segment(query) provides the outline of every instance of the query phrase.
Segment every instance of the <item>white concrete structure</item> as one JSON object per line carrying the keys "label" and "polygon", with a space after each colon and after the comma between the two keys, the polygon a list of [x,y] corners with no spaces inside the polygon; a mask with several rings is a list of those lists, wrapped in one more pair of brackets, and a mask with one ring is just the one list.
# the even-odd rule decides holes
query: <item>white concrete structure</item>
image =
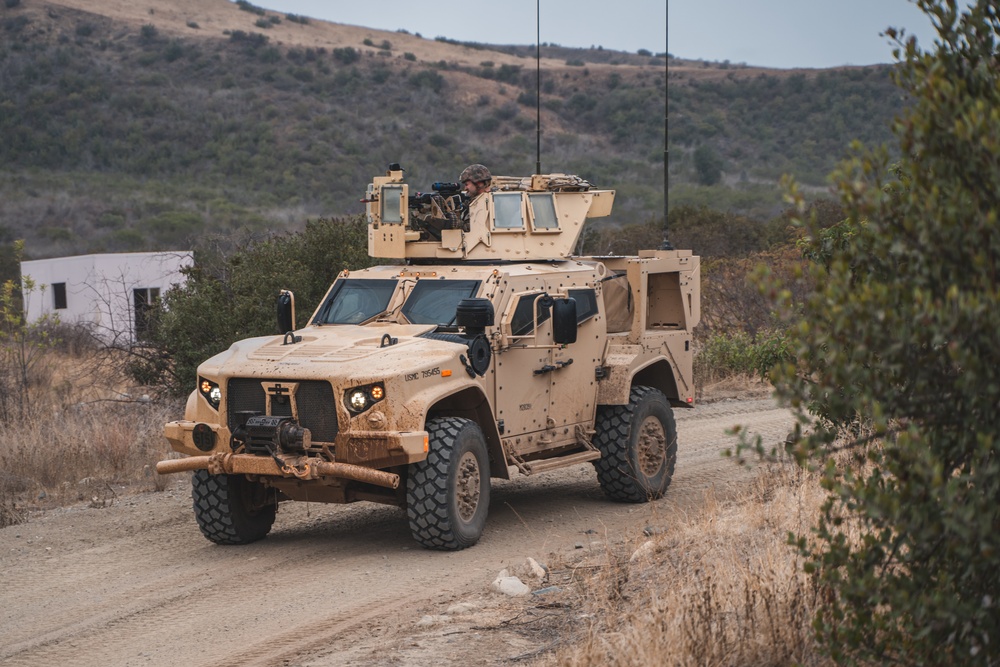
{"label": "white concrete structure", "polygon": [[170,286],[186,282],[180,270],[193,265],[193,253],[189,251],[166,251],[83,255],[21,262],[22,279],[30,279],[35,284],[34,291],[25,291],[25,309],[28,322],[33,322],[45,315],[56,315],[62,323],[83,323],[91,326],[95,334],[109,343],[130,343],[141,337],[147,325],[146,312]]}

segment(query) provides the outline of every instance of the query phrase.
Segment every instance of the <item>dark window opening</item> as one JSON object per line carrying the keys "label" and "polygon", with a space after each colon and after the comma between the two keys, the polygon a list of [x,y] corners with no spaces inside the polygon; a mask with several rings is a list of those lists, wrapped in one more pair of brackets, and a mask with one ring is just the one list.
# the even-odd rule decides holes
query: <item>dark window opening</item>
{"label": "dark window opening", "polygon": [[59,310],[67,308],[67,302],[66,283],[52,283],[54,303],[54,309]]}
{"label": "dark window opening", "polygon": [[[511,323],[511,335],[516,336],[531,336],[534,332],[534,303],[541,293],[534,293],[521,296],[515,309]],[[550,309],[539,304],[537,319],[539,325],[550,317]]]}
{"label": "dark window opening", "polygon": [[159,306],[160,288],[134,288],[133,293],[135,334],[137,339],[141,339],[146,337],[150,331],[153,317],[153,311]]}
{"label": "dark window opening", "polygon": [[568,297],[575,299],[577,311],[577,322],[579,325],[598,314],[598,309],[595,290],[591,289],[572,289],[568,290]]}

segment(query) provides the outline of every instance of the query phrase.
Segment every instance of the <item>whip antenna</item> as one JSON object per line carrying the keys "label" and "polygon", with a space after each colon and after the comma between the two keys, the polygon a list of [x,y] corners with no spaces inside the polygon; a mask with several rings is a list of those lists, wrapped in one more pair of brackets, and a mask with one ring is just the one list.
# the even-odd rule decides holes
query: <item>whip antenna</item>
{"label": "whip antenna", "polygon": [[664,198],[663,213],[663,240],[661,246],[661,250],[674,250],[669,238],[668,224],[669,161],[668,157],[669,149],[669,125],[668,121],[669,113],[668,83],[669,77],[669,38],[668,34],[669,16],[669,5],[666,1],[665,6],[666,11],[665,24],[666,31],[664,44],[665,48],[664,57],[665,63],[664,94],[665,98],[664,103],[665,108],[664,125],[664,150],[663,161],[664,177],[663,194]]}
{"label": "whip antenna", "polygon": [[536,0],[536,136],[536,163],[535,174],[541,174],[541,163],[540,159],[541,149],[540,101],[540,0]]}

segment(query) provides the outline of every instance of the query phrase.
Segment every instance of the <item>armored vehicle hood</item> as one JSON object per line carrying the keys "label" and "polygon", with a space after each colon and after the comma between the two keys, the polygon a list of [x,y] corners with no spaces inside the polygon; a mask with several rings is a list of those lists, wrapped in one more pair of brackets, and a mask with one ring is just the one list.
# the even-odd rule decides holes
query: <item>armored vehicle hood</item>
{"label": "armored vehicle hood", "polygon": [[387,323],[375,323],[364,326],[344,325],[307,327],[297,332],[296,343],[289,342],[281,336],[252,338],[237,342],[227,350],[204,362],[199,369],[199,373],[216,377],[271,377],[292,376],[304,379],[327,379],[340,376],[349,377],[356,381],[366,379],[379,380],[425,362],[429,365],[444,363],[456,357],[464,348],[454,343],[419,336],[435,329],[434,325],[407,325]]}

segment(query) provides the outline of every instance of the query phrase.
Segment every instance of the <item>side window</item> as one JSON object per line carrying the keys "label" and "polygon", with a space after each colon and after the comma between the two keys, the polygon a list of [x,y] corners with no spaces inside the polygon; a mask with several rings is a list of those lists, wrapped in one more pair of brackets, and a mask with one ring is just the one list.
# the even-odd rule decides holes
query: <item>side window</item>
{"label": "side window", "polygon": [[[530,336],[534,334],[534,308],[535,300],[542,293],[523,294],[519,299],[511,321],[511,336]],[[540,305],[538,309],[537,322],[540,324],[550,317],[550,309]]]}
{"label": "side window", "polygon": [[493,193],[494,215],[494,228],[498,230],[523,230],[525,226],[522,205],[522,197],[520,191],[511,193]]}
{"label": "side window", "polygon": [[554,197],[552,193],[529,193],[528,197],[531,206],[532,216],[532,223],[534,230],[549,231],[558,231],[559,227],[554,204]]}
{"label": "side window", "polygon": [[597,315],[598,309],[595,289],[569,289],[568,296],[576,300],[577,316],[577,323],[580,324]]}
{"label": "side window", "polygon": [[399,185],[385,185],[382,187],[381,202],[381,209],[380,214],[382,222],[393,224],[397,224],[402,222],[402,208],[403,186]]}

